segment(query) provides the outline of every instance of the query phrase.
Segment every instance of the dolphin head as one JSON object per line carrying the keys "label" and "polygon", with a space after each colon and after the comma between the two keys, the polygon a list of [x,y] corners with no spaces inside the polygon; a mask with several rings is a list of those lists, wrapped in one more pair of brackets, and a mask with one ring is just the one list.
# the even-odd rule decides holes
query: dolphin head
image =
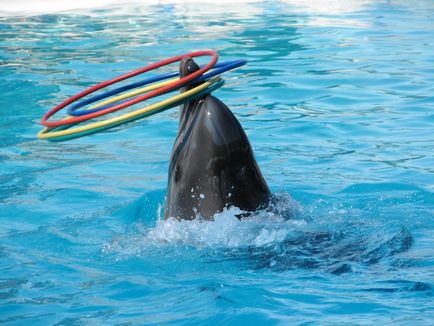
{"label": "dolphin head", "polygon": [[[196,62],[190,57],[185,57],[181,60],[179,68],[180,78],[186,77],[187,76],[195,72],[201,68],[196,64]],[[198,83],[192,84],[191,85],[184,87],[181,88],[181,92],[184,92],[189,90],[201,84],[202,82]]]}
{"label": "dolphin head", "polygon": [[[255,160],[248,138],[239,122],[227,106],[213,95],[209,94],[185,103],[181,107],[178,132],[172,152],[169,170],[167,198],[165,210],[165,218],[172,217],[189,220],[196,218],[198,214],[204,218],[212,220],[215,213],[220,212],[227,207],[233,206],[247,212],[252,212],[267,205],[271,194]],[[180,61],[180,78],[185,77],[197,71],[199,67],[192,58],[186,57]],[[197,82],[181,88],[181,92],[185,92],[204,82]]]}

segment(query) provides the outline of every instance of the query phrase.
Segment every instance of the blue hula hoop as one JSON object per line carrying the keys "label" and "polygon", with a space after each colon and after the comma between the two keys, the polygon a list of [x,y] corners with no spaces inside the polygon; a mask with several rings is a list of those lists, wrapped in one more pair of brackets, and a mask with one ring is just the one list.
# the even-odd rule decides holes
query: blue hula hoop
{"label": "blue hula hoop", "polygon": [[[114,103],[93,109],[87,110],[78,110],[82,107],[100,100],[123,92],[137,87],[142,86],[159,81],[179,76],[179,72],[175,72],[171,73],[161,74],[117,88],[82,101],[74,105],[67,109],[68,116],[80,116],[106,109],[114,105],[117,105],[128,100],[119,101]],[[212,68],[213,70],[205,74],[185,85],[183,87],[203,81],[232,69],[237,68],[246,64],[248,60],[241,59],[229,61],[218,63]]]}

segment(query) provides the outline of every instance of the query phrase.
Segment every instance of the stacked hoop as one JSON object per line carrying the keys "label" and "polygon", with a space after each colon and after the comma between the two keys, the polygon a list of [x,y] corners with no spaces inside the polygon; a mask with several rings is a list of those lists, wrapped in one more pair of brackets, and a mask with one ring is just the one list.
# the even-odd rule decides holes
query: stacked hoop
{"label": "stacked hoop", "polygon": [[[58,105],[48,112],[42,117],[41,122],[46,128],[38,133],[38,138],[54,141],[62,141],[80,137],[98,132],[155,114],[201,97],[221,87],[225,83],[218,75],[224,72],[245,65],[247,60],[238,60],[217,64],[218,54],[212,50],[205,50],[177,56],[147,66],[93,86]],[[179,79],[179,73],[171,73],[158,75],[111,90],[76,103],[79,99],[104,88],[122,81],[181,60],[185,57],[199,57],[202,56],[211,56],[210,62],[193,73]],[[188,85],[196,84],[200,82],[204,82],[187,91],[143,108],[118,116],[78,126],[76,125],[126,108],[138,103],[167,93]],[[52,116],[73,103],[67,110],[69,116],[62,120],[48,121]],[[124,92],[146,85],[150,85],[125,93]],[[101,101],[89,107],[85,107],[98,101]]]}

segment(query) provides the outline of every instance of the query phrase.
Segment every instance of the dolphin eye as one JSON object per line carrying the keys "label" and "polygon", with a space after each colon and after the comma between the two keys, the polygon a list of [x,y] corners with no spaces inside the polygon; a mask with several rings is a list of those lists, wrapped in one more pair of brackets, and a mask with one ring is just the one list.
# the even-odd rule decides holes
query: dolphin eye
{"label": "dolphin eye", "polygon": [[240,176],[244,175],[246,171],[246,166],[244,165],[242,165],[238,171],[237,174]]}
{"label": "dolphin eye", "polygon": [[180,179],[182,175],[182,172],[180,167],[178,165],[175,170],[175,182],[178,182]]}

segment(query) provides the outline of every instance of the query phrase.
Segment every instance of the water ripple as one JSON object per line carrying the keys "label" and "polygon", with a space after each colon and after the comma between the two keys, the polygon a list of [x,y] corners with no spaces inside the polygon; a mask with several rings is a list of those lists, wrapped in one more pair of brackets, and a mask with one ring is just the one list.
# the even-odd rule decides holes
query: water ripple
{"label": "water ripple", "polygon": [[[292,0],[189,4],[173,0],[157,4],[134,3],[60,13],[19,15],[10,13],[0,16],[0,115],[0,322],[15,324],[153,324],[157,323],[240,324],[432,324],[434,247],[433,92],[433,4],[429,1],[323,1],[311,2]],[[85,87],[174,54],[203,48],[217,48],[223,60],[245,57],[250,64],[226,75],[226,85],[216,93],[235,113],[249,136],[261,169],[278,199],[273,210],[261,212],[247,221],[235,220],[236,208],[220,213],[213,223],[198,220],[193,222],[163,221],[158,218],[164,200],[169,155],[177,127],[176,110],[97,135],[65,143],[48,143],[35,140],[41,114]]]}

